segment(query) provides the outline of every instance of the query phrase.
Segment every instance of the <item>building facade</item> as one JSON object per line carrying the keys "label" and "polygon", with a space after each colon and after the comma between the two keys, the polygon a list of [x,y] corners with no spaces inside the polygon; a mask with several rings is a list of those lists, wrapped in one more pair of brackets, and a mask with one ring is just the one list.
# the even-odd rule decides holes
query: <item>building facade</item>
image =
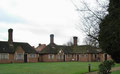
{"label": "building facade", "polygon": [[13,37],[12,39],[13,35],[13,29],[9,29],[8,32],[8,41],[0,41],[0,63],[16,63],[31,62],[38,62],[38,56],[39,56],[33,47],[28,44],[29,43],[19,42],[13,42]]}
{"label": "building facade", "polygon": [[78,40],[77,42],[77,37],[73,37],[73,44],[72,46],[58,45],[54,43],[54,36],[52,33],[50,36],[50,43],[47,45],[43,44],[39,44],[39,45],[36,49],[31,46],[27,43],[23,42],[13,42],[13,29],[9,29],[8,32],[8,41],[0,41],[0,63],[21,63],[38,62],[68,62],[72,61],[89,62],[94,62],[108,60],[112,60],[110,56],[102,52],[102,50],[98,48],[90,46],[91,45],[79,45],[77,44]]}
{"label": "building facade", "polygon": [[39,61],[42,62],[65,62],[74,61],[87,62],[91,62],[104,61],[106,57],[106,60],[111,60],[111,57],[108,55],[102,52],[101,49],[94,47],[93,47],[89,45],[78,45],[77,42],[77,37],[73,37],[73,45],[71,46],[60,45],[56,45],[54,42],[54,36],[52,33],[50,36],[50,42],[46,47],[41,50],[41,52],[39,52]]}

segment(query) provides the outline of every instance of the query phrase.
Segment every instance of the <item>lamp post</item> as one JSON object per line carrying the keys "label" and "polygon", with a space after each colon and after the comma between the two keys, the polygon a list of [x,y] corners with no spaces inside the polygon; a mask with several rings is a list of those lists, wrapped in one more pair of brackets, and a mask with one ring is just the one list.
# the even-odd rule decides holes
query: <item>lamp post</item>
{"label": "lamp post", "polygon": [[88,64],[88,72],[91,72],[91,64]]}

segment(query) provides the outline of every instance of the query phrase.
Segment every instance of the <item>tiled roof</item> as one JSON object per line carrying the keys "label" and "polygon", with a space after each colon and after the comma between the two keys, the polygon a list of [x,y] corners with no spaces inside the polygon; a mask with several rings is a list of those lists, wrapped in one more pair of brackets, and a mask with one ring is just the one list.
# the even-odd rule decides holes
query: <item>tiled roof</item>
{"label": "tiled roof", "polygon": [[72,50],[73,48],[73,53],[100,53],[102,51],[97,51],[101,49],[88,45],[82,45],[80,46],[73,46]]}
{"label": "tiled roof", "polygon": [[[40,53],[41,54],[57,54],[60,50],[64,50],[62,51],[66,54],[71,54],[84,53],[100,53],[101,52],[100,49],[87,45],[75,46],[70,46],[58,45],[54,44],[50,44],[46,46]],[[99,51],[98,52],[98,50],[99,50]]]}
{"label": "tiled roof", "polygon": [[13,48],[11,48],[8,43],[9,42],[0,41],[0,53],[13,53],[14,52]]}
{"label": "tiled roof", "polygon": [[44,44],[39,44],[39,46],[34,49],[38,52],[39,52],[47,46]]}
{"label": "tiled roof", "polygon": [[27,53],[36,53],[35,49],[32,47],[27,43],[17,42],[13,42],[13,48],[11,45],[10,47],[7,41],[6,42],[4,41],[0,41],[0,53],[14,53],[15,52],[17,47],[20,46],[22,47],[26,54]]}
{"label": "tiled roof", "polygon": [[52,54],[56,54],[61,50],[65,51],[63,52],[66,53],[71,52],[67,50],[70,50],[69,47],[57,45],[55,44],[50,44],[46,46],[40,53],[41,54],[50,54],[48,53]]}

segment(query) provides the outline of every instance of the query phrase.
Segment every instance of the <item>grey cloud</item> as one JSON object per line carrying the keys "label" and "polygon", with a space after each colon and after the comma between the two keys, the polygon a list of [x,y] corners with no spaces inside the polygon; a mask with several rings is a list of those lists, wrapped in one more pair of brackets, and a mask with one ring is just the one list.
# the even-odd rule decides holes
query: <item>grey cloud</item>
{"label": "grey cloud", "polygon": [[17,16],[12,15],[7,12],[3,11],[5,10],[0,9],[0,22],[13,23],[26,23],[28,22],[24,20],[24,19]]}

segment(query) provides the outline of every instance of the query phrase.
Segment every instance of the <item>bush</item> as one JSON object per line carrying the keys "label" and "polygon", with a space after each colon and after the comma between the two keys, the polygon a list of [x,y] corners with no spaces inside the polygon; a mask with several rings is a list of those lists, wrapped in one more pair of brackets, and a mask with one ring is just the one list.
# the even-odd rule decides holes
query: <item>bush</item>
{"label": "bush", "polygon": [[106,61],[105,61],[99,65],[99,70],[98,74],[110,74],[111,72],[110,73],[111,68],[115,65],[114,62],[115,61],[108,60]]}

